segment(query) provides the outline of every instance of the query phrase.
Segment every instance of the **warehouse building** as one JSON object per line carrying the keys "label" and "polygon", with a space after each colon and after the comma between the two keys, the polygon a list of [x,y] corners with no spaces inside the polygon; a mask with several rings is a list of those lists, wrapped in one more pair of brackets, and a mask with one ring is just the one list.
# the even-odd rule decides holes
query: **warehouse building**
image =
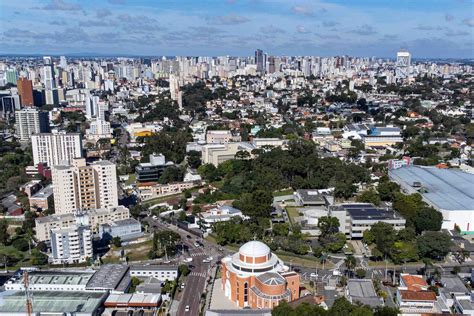
{"label": "warehouse building", "polygon": [[406,194],[411,194],[418,193],[422,195],[424,201],[431,206],[442,213],[443,217],[443,221],[442,228],[452,230],[456,225],[460,227],[461,231],[466,234],[474,234],[474,175],[457,169],[441,169],[434,167],[425,167],[412,165],[389,170],[389,175],[392,181],[398,183]]}

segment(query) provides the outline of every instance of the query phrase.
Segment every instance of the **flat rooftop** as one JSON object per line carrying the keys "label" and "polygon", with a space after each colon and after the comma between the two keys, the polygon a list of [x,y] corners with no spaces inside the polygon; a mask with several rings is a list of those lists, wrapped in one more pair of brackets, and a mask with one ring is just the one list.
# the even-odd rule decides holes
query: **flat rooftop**
{"label": "flat rooftop", "polygon": [[30,284],[47,284],[70,285],[86,285],[87,283],[93,275],[93,272],[89,273],[79,272],[75,273],[63,272],[51,272],[39,271],[37,272],[30,272],[29,276]]}
{"label": "flat rooftop", "polygon": [[87,288],[107,289],[117,289],[121,285],[122,281],[125,277],[128,271],[128,266],[119,264],[108,264],[102,266],[91,278],[87,284]]}
{"label": "flat rooftop", "polygon": [[413,187],[414,182],[419,182],[424,192],[420,192],[425,200],[430,204],[441,210],[474,210],[474,175],[457,169],[439,169],[434,167],[408,166],[388,171],[390,178],[398,183],[410,193],[414,193],[417,189]]}
{"label": "flat rooftop", "polygon": [[368,203],[355,203],[353,204],[345,204],[338,206],[339,210],[345,210],[350,217],[354,220],[393,220],[402,219],[397,213],[392,210],[385,209],[376,207],[372,204]]}
{"label": "flat rooftop", "polygon": [[[102,304],[108,294],[104,293],[90,292],[71,292],[49,291],[40,291],[34,292],[33,303],[33,309],[35,313],[55,313],[59,314],[68,313],[76,313],[93,314]],[[0,313],[7,314],[22,313],[26,314],[25,305],[25,294],[21,291],[6,291],[1,293],[0,294]]]}

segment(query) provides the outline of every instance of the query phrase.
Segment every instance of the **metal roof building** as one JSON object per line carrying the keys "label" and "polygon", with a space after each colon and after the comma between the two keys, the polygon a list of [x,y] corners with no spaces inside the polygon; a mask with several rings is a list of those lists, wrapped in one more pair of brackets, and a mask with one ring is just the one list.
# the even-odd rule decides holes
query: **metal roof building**
{"label": "metal roof building", "polygon": [[474,233],[474,175],[457,169],[440,169],[435,167],[407,166],[396,169],[390,170],[389,175],[392,180],[398,183],[407,194],[420,193],[424,201],[439,211],[443,214],[443,224],[442,228],[449,229],[453,229],[456,223],[464,233]]}
{"label": "metal roof building", "polygon": [[[107,293],[89,292],[75,292],[53,291],[40,291],[33,294],[33,314],[47,314],[62,315],[64,314],[80,316],[93,316],[100,315],[103,309],[102,306],[108,295]],[[22,291],[5,291],[0,294],[0,315],[13,316],[27,315],[25,304],[25,293]]]}

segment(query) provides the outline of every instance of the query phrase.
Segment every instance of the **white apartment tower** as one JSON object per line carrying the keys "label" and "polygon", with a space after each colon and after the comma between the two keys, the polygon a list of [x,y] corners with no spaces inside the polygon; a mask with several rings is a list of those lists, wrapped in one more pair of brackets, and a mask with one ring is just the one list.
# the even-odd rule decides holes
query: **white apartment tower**
{"label": "white apartment tower", "polygon": [[34,163],[35,167],[39,163],[47,163],[49,167],[57,165],[71,164],[73,159],[82,157],[82,148],[81,135],[78,133],[67,133],[64,131],[53,130],[52,133],[40,133],[31,135],[32,145],[32,150]]}
{"label": "white apartment tower", "polygon": [[32,107],[28,107],[16,112],[15,113],[16,135],[20,141],[29,141],[31,134],[45,132],[48,130],[48,120],[47,113],[43,113]]}
{"label": "white apartment tower", "polygon": [[85,210],[118,206],[118,198],[116,165],[108,161],[98,161],[91,164],[87,165],[84,158],[73,159],[72,165],[58,165],[52,167],[52,175],[54,199],[56,214],[62,214],[71,213],[77,210]]}
{"label": "white apartment tower", "polygon": [[55,229],[51,230],[51,250],[52,248],[51,260],[53,264],[71,263],[70,264],[85,262],[88,258],[92,258],[93,254],[92,245],[92,234],[90,228],[87,226],[72,226],[74,227]]}
{"label": "white apartment tower", "polygon": [[54,68],[52,58],[46,55],[43,59],[44,64],[42,76],[43,82],[45,89],[45,94],[46,104],[51,104],[55,105],[59,103],[58,93],[56,87]]}

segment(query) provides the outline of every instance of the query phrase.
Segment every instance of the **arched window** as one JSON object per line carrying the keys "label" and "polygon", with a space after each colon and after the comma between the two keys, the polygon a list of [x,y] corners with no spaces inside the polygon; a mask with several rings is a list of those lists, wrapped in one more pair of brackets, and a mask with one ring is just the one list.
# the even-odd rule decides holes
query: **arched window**
{"label": "arched window", "polygon": [[246,281],[244,284],[244,302],[248,302],[248,284]]}

